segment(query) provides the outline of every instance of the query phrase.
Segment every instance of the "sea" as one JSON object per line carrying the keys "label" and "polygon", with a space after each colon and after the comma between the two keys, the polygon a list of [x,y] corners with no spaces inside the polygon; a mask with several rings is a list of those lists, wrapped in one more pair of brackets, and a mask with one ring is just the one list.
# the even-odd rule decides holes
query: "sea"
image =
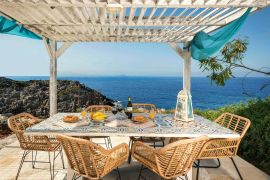
{"label": "sea", "polygon": [[[119,76],[115,77],[58,77],[58,80],[71,80],[78,81],[83,84],[102,93],[109,98],[120,101],[125,105],[129,96],[132,98],[132,102],[145,103],[153,103],[159,108],[171,109],[175,107],[177,94],[182,88],[182,77],[140,77]],[[270,78],[258,77],[238,78],[234,78],[226,82],[226,85],[221,87],[216,85],[207,78],[205,77],[193,77],[191,81],[191,90],[193,106],[194,108],[203,110],[208,109],[216,109],[223,106],[238,103],[245,103],[251,99],[258,99],[270,96]],[[42,76],[13,76],[8,78],[21,81],[34,80],[48,80],[50,77]]]}

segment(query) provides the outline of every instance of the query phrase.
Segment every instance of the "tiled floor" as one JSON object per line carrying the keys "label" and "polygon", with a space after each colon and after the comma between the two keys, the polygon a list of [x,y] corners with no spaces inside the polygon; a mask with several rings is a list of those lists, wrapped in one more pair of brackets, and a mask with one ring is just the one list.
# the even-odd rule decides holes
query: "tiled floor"
{"label": "tiled floor", "polygon": [[[23,151],[19,148],[18,141],[11,144],[0,150],[0,180],[10,180],[15,179],[19,164]],[[221,162],[222,166],[218,169],[200,169],[200,180],[224,180],[239,179],[237,174],[230,159],[222,159]],[[50,180],[49,164],[36,164],[36,168],[32,170],[31,163],[25,163],[20,174],[19,179],[24,180]],[[255,167],[238,157],[235,160],[245,180],[270,180],[270,176],[269,176]],[[130,166],[129,164],[124,164],[120,169],[122,180],[137,180],[140,166],[137,162],[133,161]],[[62,169],[60,158],[57,159],[56,168],[57,173],[55,177],[56,180],[60,180],[65,179],[67,169]],[[148,170],[146,170],[142,173],[147,180],[159,180],[160,178],[155,174]],[[113,146],[123,142],[128,142],[128,138],[112,138]],[[48,161],[48,153],[39,153],[37,159],[41,161]],[[107,180],[112,180],[117,178],[117,172],[112,172],[102,179]],[[195,179],[196,173],[196,169],[193,169],[193,179]],[[214,163],[216,162],[210,161],[203,161],[202,163]],[[28,158],[32,158],[30,153]]]}

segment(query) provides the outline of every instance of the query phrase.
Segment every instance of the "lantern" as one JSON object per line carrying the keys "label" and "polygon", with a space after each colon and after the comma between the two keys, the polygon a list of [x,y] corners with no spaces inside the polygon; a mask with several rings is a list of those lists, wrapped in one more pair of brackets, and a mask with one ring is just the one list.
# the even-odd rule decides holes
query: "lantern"
{"label": "lantern", "polygon": [[182,90],[178,93],[177,98],[177,100],[175,112],[175,120],[180,121],[192,121],[194,118],[193,114],[193,110],[191,96],[189,92],[190,91]]}

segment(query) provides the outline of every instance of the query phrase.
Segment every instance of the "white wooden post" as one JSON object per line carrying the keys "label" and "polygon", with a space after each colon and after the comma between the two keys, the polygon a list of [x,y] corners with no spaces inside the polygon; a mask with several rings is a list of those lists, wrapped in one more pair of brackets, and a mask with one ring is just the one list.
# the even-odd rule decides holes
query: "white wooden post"
{"label": "white wooden post", "polygon": [[50,116],[51,116],[57,113],[57,58],[56,54],[57,48],[57,43],[56,41],[52,41],[51,44],[52,53],[52,57],[50,59],[50,80],[49,84],[50,84],[49,88],[50,104]]}
{"label": "white wooden post", "polygon": [[70,42],[65,42],[58,50],[57,47],[57,42],[55,41],[50,41],[46,38],[43,38],[44,43],[50,58],[50,70],[49,89],[49,94],[50,112],[50,116],[52,116],[57,113],[57,61],[58,57],[60,57],[67,48],[71,46],[72,43]]}
{"label": "white wooden post", "polygon": [[184,60],[183,71],[183,89],[189,91],[190,93],[191,87],[191,54],[187,47],[188,45],[188,43],[185,43],[184,46],[186,48],[183,48],[183,56]]}
{"label": "white wooden post", "polygon": [[184,43],[184,48],[182,49],[175,43],[169,43],[169,44],[173,50],[174,49],[177,54],[184,60],[183,71],[183,90],[187,90],[190,91],[191,85],[191,54],[187,47],[188,47],[189,43]]}

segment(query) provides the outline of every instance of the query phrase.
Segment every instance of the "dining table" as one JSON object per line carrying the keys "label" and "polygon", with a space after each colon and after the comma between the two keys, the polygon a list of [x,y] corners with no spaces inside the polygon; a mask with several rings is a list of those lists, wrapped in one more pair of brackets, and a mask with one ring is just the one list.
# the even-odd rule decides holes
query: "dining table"
{"label": "dining table", "polygon": [[[25,134],[28,135],[46,135],[51,136],[61,134],[71,136],[89,136],[102,137],[106,136],[115,137],[130,137],[134,136],[147,137],[163,137],[167,138],[173,137],[190,138],[194,138],[202,136],[207,136],[210,138],[236,138],[241,137],[237,133],[199,115],[194,115],[194,120],[188,122],[182,121],[176,121],[173,114],[156,114],[153,119],[148,118],[147,122],[143,123],[138,123],[128,118],[122,111],[116,114],[106,113],[107,117],[104,121],[99,122],[91,120],[90,115],[84,117],[79,113],[58,113],[41,122],[26,129]],[[68,123],[63,121],[64,117],[71,115],[79,117],[78,121],[74,123]],[[140,116],[149,117],[148,113],[133,113],[133,116]],[[67,179],[73,176],[71,169],[68,169],[68,174]],[[192,169],[188,174],[189,179],[192,179]]]}

